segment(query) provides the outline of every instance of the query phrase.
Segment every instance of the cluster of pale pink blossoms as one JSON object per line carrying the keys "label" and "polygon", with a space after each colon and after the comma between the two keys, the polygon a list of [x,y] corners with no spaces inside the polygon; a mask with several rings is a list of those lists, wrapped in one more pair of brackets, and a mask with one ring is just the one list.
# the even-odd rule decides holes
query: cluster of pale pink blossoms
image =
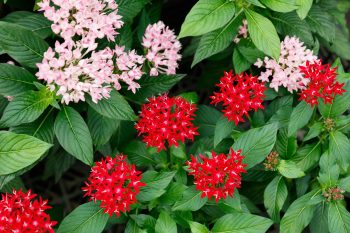
{"label": "cluster of pale pink blossoms", "polygon": [[311,64],[315,63],[318,59],[317,56],[313,55],[313,52],[305,47],[303,43],[295,36],[291,37],[287,36],[281,43],[281,48],[280,57],[278,61],[265,57],[264,60],[258,59],[254,66],[261,67],[265,67],[266,71],[262,72],[259,77],[260,81],[269,82],[269,78],[272,76],[270,83],[270,87],[275,89],[277,91],[280,86],[286,87],[288,91],[292,93],[294,91],[303,90],[310,80],[304,77],[299,68],[301,66],[305,66],[307,61]]}
{"label": "cluster of pale pink blossoms", "polygon": [[242,24],[243,25],[239,26],[238,33],[233,40],[236,44],[240,42],[241,38],[247,38],[248,36],[248,21],[245,19],[243,19]]}
{"label": "cluster of pale pink blossoms", "polygon": [[181,59],[181,55],[179,53],[181,46],[180,42],[176,38],[172,30],[165,26],[163,22],[159,22],[155,24],[148,26],[144,35],[142,44],[147,50],[146,58],[153,64],[153,68],[151,68],[150,75],[152,76],[156,76],[160,73],[175,74],[178,65],[177,61]]}
{"label": "cluster of pale pink blossoms", "polygon": [[111,89],[121,90],[121,82],[125,83],[134,94],[140,86],[137,82],[143,75],[145,60],[149,66],[151,76],[156,76],[160,73],[175,74],[181,56],[178,54],[181,46],[173,31],[169,29],[161,22],[147,27],[142,43],[147,53],[146,57],[137,54],[135,50],[127,51],[122,47],[117,45],[112,49],[108,47],[98,49],[98,40],[105,38],[109,41],[115,41],[115,37],[120,33],[116,31],[123,26],[122,18],[118,13],[118,5],[112,0],[44,0],[38,4],[46,17],[53,22],[52,27],[53,32],[63,37],[63,43],[56,41],[54,49],[50,48],[45,52],[42,63],[37,64],[39,70],[36,75],[38,79],[45,80],[51,90],[56,92],[57,96],[62,96],[62,102],[66,103],[84,101],[87,93],[91,96],[92,101],[96,103],[103,98],[109,98]]}

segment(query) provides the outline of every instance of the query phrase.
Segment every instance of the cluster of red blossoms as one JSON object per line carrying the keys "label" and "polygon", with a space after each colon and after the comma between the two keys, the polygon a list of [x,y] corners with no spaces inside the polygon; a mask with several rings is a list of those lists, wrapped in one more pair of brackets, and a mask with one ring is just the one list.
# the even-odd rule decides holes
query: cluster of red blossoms
{"label": "cluster of red blossoms", "polygon": [[158,152],[166,149],[166,142],[169,147],[173,145],[178,146],[179,141],[183,142],[187,139],[193,140],[195,135],[198,135],[197,129],[192,123],[196,106],[188,102],[183,97],[168,97],[166,94],[161,96],[150,98],[148,103],[143,105],[141,111],[139,120],[135,127],[139,131],[139,135],[143,135],[143,141],[149,146],[158,147]]}
{"label": "cluster of red blossoms", "polygon": [[324,103],[332,103],[334,98],[337,94],[341,95],[346,90],[342,89],[344,83],[340,83],[336,81],[336,68],[331,69],[329,64],[322,65],[322,61],[318,61],[312,64],[307,61],[306,66],[300,68],[301,72],[305,78],[309,79],[309,83],[307,84],[306,89],[302,90],[299,100],[303,100],[307,103],[311,105],[311,107],[318,104],[318,100],[319,98],[323,99]]}
{"label": "cluster of red blossoms", "polygon": [[57,223],[54,221],[50,221],[50,216],[44,212],[52,207],[47,205],[47,201],[40,198],[33,200],[38,195],[32,194],[30,190],[25,193],[20,190],[18,191],[14,190],[12,194],[8,194],[2,195],[2,199],[0,201],[0,233],[54,233],[53,227]]}
{"label": "cluster of red blossoms", "polygon": [[214,93],[214,96],[211,96],[212,101],[211,103],[215,105],[222,102],[224,108],[223,113],[230,121],[234,121],[236,125],[240,122],[244,122],[243,116],[245,115],[248,116],[248,112],[252,110],[256,111],[259,109],[264,109],[262,104],[264,96],[264,92],[266,89],[263,82],[260,82],[257,77],[243,73],[237,75],[233,75],[231,70],[230,72],[225,72],[223,77],[220,79],[220,83],[216,85],[220,88],[220,91]]}
{"label": "cluster of red blossoms", "polygon": [[136,196],[140,192],[140,187],[145,186],[140,180],[142,176],[140,172],[136,170],[134,165],[127,164],[125,155],[117,155],[115,158],[107,157],[96,164],[92,169],[86,185],[82,190],[86,192],[85,196],[90,196],[90,200],[97,201],[101,201],[101,208],[103,208],[105,213],[109,214],[111,217],[114,213],[118,216],[120,216],[120,212],[125,212],[129,210],[131,204],[137,203]]}
{"label": "cluster of red blossoms", "polygon": [[223,198],[225,199],[228,195],[233,197],[234,192],[235,188],[240,188],[241,182],[241,173],[246,172],[244,168],[245,168],[246,164],[241,164],[244,157],[240,155],[241,151],[236,152],[231,148],[228,155],[222,154],[216,155],[216,153],[212,151],[212,158],[207,158],[202,155],[200,155],[202,162],[200,162],[192,155],[191,160],[186,163],[191,171],[189,174],[194,176],[194,184],[196,185],[196,189],[202,191],[202,198],[207,196],[210,200],[214,196],[217,203],[219,199]]}

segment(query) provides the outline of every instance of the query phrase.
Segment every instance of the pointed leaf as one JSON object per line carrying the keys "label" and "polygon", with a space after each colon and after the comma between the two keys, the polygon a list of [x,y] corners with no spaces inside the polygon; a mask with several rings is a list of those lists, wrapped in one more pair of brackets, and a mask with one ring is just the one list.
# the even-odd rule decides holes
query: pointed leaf
{"label": "pointed leaf", "polygon": [[43,155],[52,145],[31,136],[4,131],[0,131],[0,176],[7,175],[18,171],[29,166],[41,158]]}
{"label": "pointed leaf", "polygon": [[162,211],[160,214],[155,226],[155,233],[177,233],[177,227],[175,222],[166,212]]}
{"label": "pointed leaf", "polygon": [[219,28],[223,26],[234,16],[235,12],[235,6],[234,2],[223,0],[199,0],[193,7],[186,17],[180,31],[179,38],[189,36],[196,36],[201,35]]}
{"label": "pointed leaf", "polygon": [[292,136],[293,135],[297,132],[297,130],[305,126],[309,121],[313,113],[314,109],[309,106],[305,101],[302,101],[293,109],[288,127],[288,137]]}
{"label": "pointed leaf", "polygon": [[57,233],[101,233],[104,229],[107,223],[109,216],[102,211],[104,210],[100,208],[100,203],[90,202],[79,206],[75,209],[67,216],[64,219],[58,228]]}
{"label": "pointed leaf", "polygon": [[280,41],[278,35],[274,26],[269,19],[251,10],[247,9],[246,8],[245,13],[248,23],[248,30],[250,34],[251,39],[258,49],[262,51],[266,54],[278,60],[280,53]]}
{"label": "pointed leaf", "polygon": [[55,121],[54,128],[56,136],[59,142],[64,149],[69,153],[81,161],[91,166],[93,162],[93,146],[91,136],[88,127],[83,119],[77,111],[70,107],[63,106]]}
{"label": "pointed leaf", "polygon": [[330,233],[350,233],[350,214],[347,210],[341,203],[342,202],[332,202],[329,204],[328,213],[328,221],[329,229]]}
{"label": "pointed leaf", "polygon": [[183,193],[182,199],[176,202],[173,207],[173,211],[196,211],[203,207],[207,201],[207,198],[201,198],[202,192],[196,190],[195,186],[191,186],[190,188],[186,189]]}
{"label": "pointed leaf", "polygon": [[288,195],[288,190],[284,180],[282,176],[277,176],[269,183],[264,192],[264,204],[270,217],[277,223],[280,221],[280,212],[286,199]]}

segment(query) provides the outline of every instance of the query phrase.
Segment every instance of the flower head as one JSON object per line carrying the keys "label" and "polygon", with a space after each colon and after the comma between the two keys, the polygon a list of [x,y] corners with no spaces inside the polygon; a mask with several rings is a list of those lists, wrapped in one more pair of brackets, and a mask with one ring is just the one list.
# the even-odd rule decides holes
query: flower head
{"label": "flower head", "polygon": [[312,106],[318,105],[318,100],[319,98],[323,99],[324,103],[332,103],[334,98],[337,94],[341,95],[345,90],[343,89],[344,83],[340,83],[336,81],[336,68],[331,69],[329,64],[323,65],[321,61],[318,61],[312,64],[307,61],[306,66],[300,67],[301,72],[308,81],[305,89],[301,91],[299,100],[303,100]]}
{"label": "flower head", "polygon": [[84,48],[96,48],[97,45],[95,41],[97,39],[101,39],[105,37],[110,41],[114,41],[114,37],[118,34],[116,30],[121,28],[123,25],[122,18],[118,13],[118,6],[114,0],[76,0],[72,1],[62,0],[43,0],[37,4],[39,5],[41,11],[44,11],[44,16],[53,22],[51,27],[54,33],[59,34],[66,42],[70,44],[74,43],[74,37],[79,37]]}
{"label": "flower head", "polygon": [[333,201],[337,201],[345,199],[343,194],[345,191],[338,187],[330,187],[332,188],[327,188],[323,193],[323,195],[326,199],[327,202]]}
{"label": "flower head", "polygon": [[233,75],[231,70],[230,72],[225,72],[223,77],[220,79],[220,83],[216,85],[220,88],[220,92],[215,92],[213,96],[209,97],[212,99],[211,103],[214,104],[222,103],[224,107],[223,113],[229,120],[234,121],[236,125],[240,122],[244,122],[243,116],[249,114],[247,113],[251,110],[257,111],[259,109],[263,109],[262,103],[263,101],[265,88],[264,83],[260,82],[257,77],[253,76],[243,73],[239,75]]}
{"label": "flower head", "polygon": [[274,171],[276,170],[279,163],[279,155],[276,151],[272,151],[266,158],[264,163],[263,164],[266,170]]}
{"label": "flower head", "polygon": [[118,216],[120,216],[120,212],[125,212],[129,210],[131,204],[137,203],[136,196],[139,192],[139,188],[146,185],[140,181],[141,177],[141,172],[137,171],[134,165],[131,165],[126,162],[126,157],[122,155],[117,155],[115,158],[107,157],[96,164],[92,169],[86,185],[82,190],[86,192],[85,196],[89,196],[92,201],[101,201],[101,208],[103,208],[105,213],[109,214],[111,217],[114,213]]}
{"label": "flower head", "polygon": [[258,68],[265,67],[266,71],[262,72],[259,77],[260,81],[268,82],[271,76],[272,77],[270,87],[275,89],[277,91],[280,86],[286,87],[289,92],[297,91],[304,89],[309,80],[303,76],[299,68],[300,66],[304,66],[306,62],[313,63],[317,61],[317,57],[313,55],[312,51],[306,48],[300,40],[296,37],[291,37],[287,36],[281,43],[281,49],[280,56],[278,61],[265,57],[264,62],[259,58],[255,64]]}
{"label": "flower head", "polygon": [[241,173],[245,171],[244,167],[247,165],[242,163],[244,156],[241,156],[241,151],[236,152],[232,149],[230,149],[229,155],[221,154],[216,155],[216,153],[212,151],[212,158],[207,158],[202,155],[200,155],[202,162],[200,162],[192,155],[191,160],[187,162],[190,171],[189,175],[194,175],[194,184],[196,185],[196,189],[202,191],[202,198],[207,196],[210,200],[214,196],[217,203],[219,199],[229,196],[233,197],[234,192],[235,188],[240,188],[241,182]]}
{"label": "flower head", "polygon": [[179,53],[181,46],[180,42],[176,38],[174,32],[164,25],[166,24],[160,21],[158,23],[151,25],[147,27],[144,35],[142,45],[147,50],[146,59],[151,63],[151,67],[150,76],[157,76],[161,73],[165,73],[168,75],[176,73],[176,68],[178,68],[178,62],[181,58],[181,55]]}
{"label": "flower head", "polygon": [[178,140],[183,142],[187,139],[193,140],[195,135],[198,135],[197,129],[192,122],[196,108],[195,104],[191,104],[181,97],[168,97],[166,94],[158,97],[153,97],[149,99],[149,103],[143,105],[141,111],[139,120],[135,127],[139,132],[139,134],[144,136],[144,142],[149,146],[157,147],[159,152],[164,149],[167,142],[169,146],[173,145],[178,146]]}
{"label": "flower head", "polygon": [[53,233],[54,231],[52,227],[57,223],[54,221],[50,221],[50,216],[44,212],[52,207],[47,205],[47,201],[40,198],[35,200],[36,194],[32,194],[30,190],[26,193],[21,190],[18,191],[14,190],[12,194],[6,194],[2,195],[2,199],[0,201],[0,233]]}

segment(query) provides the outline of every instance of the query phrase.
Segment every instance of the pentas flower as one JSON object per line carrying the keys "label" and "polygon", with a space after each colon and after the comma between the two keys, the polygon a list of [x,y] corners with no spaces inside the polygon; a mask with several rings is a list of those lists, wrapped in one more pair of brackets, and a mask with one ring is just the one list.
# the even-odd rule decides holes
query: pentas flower
{"label": "pentas flower", "polygon": [[101,39],[105,37],[110,41],[114,41],[115,36],[118,34],[116,30],[121,28],[123,25],[122,18],[118,13],[118,6],[114,0],[43,0],[37,4],[39,5],[41,11],[44,11],[44,16],[54,23],[51,27],[54,33],[58,34],[70,45],[74,44],[74,37],[78,37],[81,41],[82,46],[91,50],[95,49],[97,45],[95,41],[97,39]]}
{"label": "pentas flower", "polygon": [[202,161],[198,161],[196,157],[191,156],[191,161],[186,162],[190,171],[189,175],[194,175],[194,184],[196,185],[196,189],[202,192],[201,198],[208,197],[210,200],[213,196],[217,203],[219,199],[224,199],[228,196],[234,197],[233,196],[235,188],[240,188],[241,182],[241,173],[246,172],[244,168],[245,168],[246,164],[242,164],[243,156],[241,156],[241,151],[236,152],[231,148],[228,155],[222,154],[218,154],[218,155],[214,152],[212,152],[212,158],[207,158],[202,155],[200,157]]}
{"label": "pentas flower", "polygon": [[168,97],[166,94],[158,97],[153,97],[149,99],[149,103],[144,104],[141,109],[139,120],[135,127],[138,131],[140,135],[144,137],[143,141],[149,146],[157,147],[159,151],[166,149],[166,145],[171,146],[173,145],[178,146],[179,141],[183,142],[187,139],[193,140],[195,135],[198,135],[197,129],[192,122],[194,119],[196,107],[195,104],[191,104],[181,97]]}
{"label": "pentas flower", "polygon": [[301,66],[305,66],[307,61],[311,64],[317,61],[317,57],[313,55],[313,52],[305,47],[303,43],[296,37],[291,37],[287,36],[281,43],[281,49],[280,56],[278,61],[276,61],[267,57],[266,56],[264,60],[258,59],[255,64],[258,68],[263,67],[267,70],[263,72],[262,71],[259,77],[260,80],[266,82],[270,81],[270,77],[272,77],[270,84],[270,87],[278,91],[279,87],[282,86],[286,88],[289,92],[298,91],[304,89],[307,84],[309,80],[303,76],[299,68]]}
{"label": "pentas flower", "polygon": [[301,72],[308,81],[306,87],[300,94],[299,100],[303,100],[312,106],[318,105],[318,100],[319,98],[323,99],[324,103],[332,103],[334,98],[337,94],[341,95],[345,90],[343,89],[344,83],[340,83],[336,81],[336,68],[331,69],[329,64],[323,65],[321,61],[319,61],[312,64],[307,61],[306,66],[300,67]]}
{"label": "pentas flower", "polygon": [[248,36],[248,21],[245,19],[243,19],[242,24],[243,25],[239,26],[238,33],[235,37],[233,41],[236,43],[240,43],[238,42],[242,39],[240,38],[247,38]]}
{"label": "pentas flower", "polygon": [[140,188],[141,187],[146,185],[140,181],[142,176],[140,172],[136,170],[134,165],[127,164],[125,155],[117,155],[115,158],[107,157],[96,164],[92,169],[86,185],[87,186],[81,189],[86,192],[85,196],[89,196],[92,201],[101,201],[101,208],[103,208],[105,213],[109,214],[111,217],[114,213],[119,217],[121,212],[129,211],[131,205],[137,202],[136,196],[139,192]]}
{"label": "pentas flower", "polygon": [[147,51],[146,58],[151,64],[150,76],[157,76],[161,73],[165,73],[168,75],[176,73],[176,68],[178,68],[178,62],[181,58],[181,55],[179,53],[181,46],[180,42],[176,38],[176,36],[173,31],[168,28],[163,22],[159,21],[160,22],[148,26],[144,34],[142,45]]}
{"label": "pentas flower", "polygon": [[30,190],[27,192],[13,190],[13,194],[6,194],[2,195],[2,199],[0,201],[0,233],[55,233],[52,227],[56,225],[56,222],[50,220],[50,216],[44,212],[52,207],[47,205],[47,201],[40,198],[36,199],[34,198],[38,195],[32,193]]}
{"label": "pentas flower", "polygon": [[236,125],[240,122],[244,122],[243,116],[245,115],[248,116],[248,112],[252,110],[256,111],[263,108],[262,102],[263,102],[265,88],[264,83],[259,81],[257,77],[249,75],[244,73],[237,75],[233,75],[231,70],[230,72],[225,72],[223,77],[220,79],[220,83],[216,85],[220,88],[220,92],[215,92],[213,96],[209,97],[212,99],[211,103],[214,104],[222,103],[224,107],[223,113],[230,121],[234,121]]}

